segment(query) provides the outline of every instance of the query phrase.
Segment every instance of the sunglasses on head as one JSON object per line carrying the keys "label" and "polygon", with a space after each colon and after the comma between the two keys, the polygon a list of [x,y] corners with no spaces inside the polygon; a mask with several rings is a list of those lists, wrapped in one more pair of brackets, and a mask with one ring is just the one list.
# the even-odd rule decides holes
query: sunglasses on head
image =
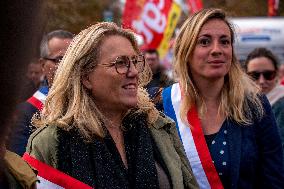
{"label": "sunglasses on head", "polygon": [[263,74],[264,79],[267,80],[271,80],[275,79],[276,75],[276,71],[275,70],[271,71],[273,70],[266,70],[268,71],[258,72],[256,71],[248,72],[248,75],[254,80],[259,80],[261,74],[262,76]]}

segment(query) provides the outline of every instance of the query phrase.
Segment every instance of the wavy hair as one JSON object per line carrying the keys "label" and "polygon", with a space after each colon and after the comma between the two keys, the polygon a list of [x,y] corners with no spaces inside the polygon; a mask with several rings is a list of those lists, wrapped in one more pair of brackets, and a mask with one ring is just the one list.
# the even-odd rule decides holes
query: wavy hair
{"label": "wavy hair", "polygon": [[[226,14],[222,9],[205,9],[196,13],[185,21],[181,28],[176,40],[174,48],[174,67],[177,74],[178,75],[181,88],[184,93],[181,105],[181,115],[182,120],[186,120],[187,111],[198,102],[202,102],[199,111],[200,115],[203,116],[206,110],[206,105],[195,84],[191,74],[189,66],[194,49],[196,45],[199,33],[203,25],[211,19],[219,19],[225,22],[228,26],[230,30],[232,45],[235,41],[234,34],[235,34],[233,25],[228,20]],[[221,100],[218,111],[219,112],[241,124],[250,124],[253,120],[253,113],[250,109],[253,107],[257,109],[257,116],[260,117],[263,115],[263,108],[259,96],[259,89],[255,83],[242,70],[232,47],[233,51],[232,54],[233,54],[231,66],[226,76],[225,75],[224,85],[221,92]]]}
{"label": "wavy hair", "polygon": [[[46,100],[44,108],[40,115],[33,121],[36,126],[49,125],[55,125],[64,129],[69,130],[72,128],[76,128],[83,137],[89,141],[91,140],[93,136],[104,137],[105,133],[102,125],[107,121],[102,112],[97,107],[93,100],[91,95],[82,83],[82,78],[95,69],[100,57],[100,49],[103,42],[108,36],[118,35],[127,38],[131,43],[135,51],[139,53],[137,42],[134,35],[130,30],[126,30],[119,27],[116,24],[107,22],[102,22],[91,26],[88,28],[82,31],[74,38],[56,72],[54,81]],[[149,123],[153,123],[157,119],[158,111],[154,108],[154,104],[150,100],[143,86],[148,83],[151,78],[150,68],[146,65],[145,69],[138,77],[138,103],[136,109],[147,114]]]}

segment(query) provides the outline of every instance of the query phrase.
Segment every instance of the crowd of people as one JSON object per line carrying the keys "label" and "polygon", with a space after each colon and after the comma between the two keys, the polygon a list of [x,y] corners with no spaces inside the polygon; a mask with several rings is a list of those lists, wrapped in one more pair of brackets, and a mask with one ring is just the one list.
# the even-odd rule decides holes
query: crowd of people
{"label": "crowd of people", "polygon": [[[175,40],[174,49],[173,65],[176,78],[169,77],[159,61],[159,52],[155,49],[139,49],[134,33],[130,30],[124,29],[111,22],[101,22],[88,27],[76,35],[64,30],[55,30],[44,35],[40,45],[40,58],[35,62],[31,62],[28,67],[27,82],[23,82],[23,93],[14,113],[12,125],[3,151],[10,150],[5,153],[10,159],[22,157],[21,164],[29,174],[26,185],[20,184],[24,188],[35,188],[35,181],[39,188],[54,188],[58,187],[69,188],[158,188],[162,189],[201,188],[249,189],[264,188],[284,189],[284,87],[281,83],[281,65],[271,50],[261,47],[253,50],[248,56],[243,69],[236,56],[234,46],[235,39],[234,28],[223,9],[203,9],[189,17],[183,24]],[[0,173],[0,187],[13,188],[10,182],[4,182]],[[15,170],[21,168],[13,166]]]}

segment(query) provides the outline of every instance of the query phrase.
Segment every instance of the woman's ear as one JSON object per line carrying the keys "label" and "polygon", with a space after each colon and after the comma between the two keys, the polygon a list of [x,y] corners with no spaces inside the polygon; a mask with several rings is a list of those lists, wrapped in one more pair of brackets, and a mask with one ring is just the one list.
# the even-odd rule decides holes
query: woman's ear
{"label": "woman's ear", "polygon": [[88,89],[92,89],[92,85],[89,78],[89,74],[87,74],[83,76],[82,81],[83,85]]}

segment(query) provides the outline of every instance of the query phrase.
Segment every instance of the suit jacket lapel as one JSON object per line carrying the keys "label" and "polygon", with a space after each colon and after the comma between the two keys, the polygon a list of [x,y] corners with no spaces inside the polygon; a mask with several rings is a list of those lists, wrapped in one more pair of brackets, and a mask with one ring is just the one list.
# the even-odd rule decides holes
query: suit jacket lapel
{"label": "suit jacket lapel", "polygon": [[230,178],[232,179],[231,182],[231,188],[237,188],[237,184],[238,182],[240,165],[241,153],[241,147],[242,139],[241,134],[242,136],[241,130],[241,126],[236,123],[232,121],[229,121],[228,128],[228,137],[229,143],[230,163]]}

